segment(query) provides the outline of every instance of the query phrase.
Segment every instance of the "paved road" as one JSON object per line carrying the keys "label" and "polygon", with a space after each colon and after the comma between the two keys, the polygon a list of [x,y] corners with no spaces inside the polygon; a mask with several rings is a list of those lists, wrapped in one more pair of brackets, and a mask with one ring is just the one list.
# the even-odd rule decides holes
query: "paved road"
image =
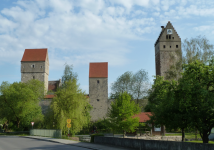
{"label": "paved road", "polygon": [[0,136],[0,150],[69,150],[89,150],[89,149],[65,144],[50,142],[49,141],[45,141],[34,139],[27,138],[15,136]]}

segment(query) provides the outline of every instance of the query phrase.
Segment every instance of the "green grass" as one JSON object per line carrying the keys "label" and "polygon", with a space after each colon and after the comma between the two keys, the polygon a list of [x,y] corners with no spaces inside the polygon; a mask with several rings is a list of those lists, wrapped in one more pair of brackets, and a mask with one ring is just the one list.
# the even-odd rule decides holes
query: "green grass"
{"label": "green grass", "polygon": [[[194,139],[195,138],[195,134],[193,133],[185,133],[185,138],[188,139]],[[182,136],[182,133],[175,133],[173,134],[165,134],[165,136]],[[200,134],[197,134],[197,138],[201,138]]]}
{"label": "green grass", "polygon": [[[186,142],[199,143],[203,143],[203,141],[186,141]],[[214,141],[209,141],[209,144],[214,144]]]}

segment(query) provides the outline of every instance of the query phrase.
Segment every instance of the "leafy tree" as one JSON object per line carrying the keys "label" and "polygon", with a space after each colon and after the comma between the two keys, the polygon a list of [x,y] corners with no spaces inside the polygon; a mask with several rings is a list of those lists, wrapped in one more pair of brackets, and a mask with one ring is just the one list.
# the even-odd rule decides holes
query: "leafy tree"
{"label": "leafy tree", "polygon": [[148,73],[142,69],[140,70],[134,74],[133,73],[128,71],[123,74],[119,77],[118,76],[117,80],[113,83],[111,88],[112,92],[110,96],[110,99],[117,99],[120,93],[124,93],[126,91],[129,95],[130,93],[131,98],[135,103],[140,105],[142,110],[140,111],[143,111],[143,107],[147,105],[148,100],[146,98],[148,91],[148,90],[150,87],[148,75]]}
{"label": "leafy tree", "polygon": [[214,55],[214,46],[211,44],[209,44],[209,40],[204,37],[198,36],[195,38],[191,38],[190,40],[186,39],[182,43],[182,51],[179,50],[172,53],[171,54],[169,59],[171,60],[169,61],[174,61],[176,56],[178,56],[178,58],[177,60],[170,68],[166,73],[165,79],[170,80],[172,79],[177,80],[181,77],[181,74],[180,74],[183,70],[181,65],[188,64],[197,60],[201,61],[203,63],[208,63],[208,62]]}
{"label": "leafy tree", "polygon": [[53,109],[54,116],[54,120],[56,120],[56,128],[62,129],[63,133],[67,132],[67,119],[71,119],[71,129],[72,136],[73,136],[83,128],[83,126],[88,124],[90,120],[90,116],[89,111],[91,110],[91,106],[88,102],[84,92],[82,92],[82,91],[77,84],[76,78],[68,81],[64,82],[64,84],[66,88],[61,88],[56,92],[52,102],[51,104],[51,108]]}
{"label": "leafy tree", "polygon": [[131,100],[131,96],[126,92],[122,93],[121,92],[117,99],[115,99],[115,101],[111,103],[111,107],[108,111],[108,115],[110,119],[112,127],[115,130],[121,130],[121,128],[124,132],[124,137],[125,135],[125,131],[131,131],[133,132],[139,125],[139,118],[133,118],[132,116],[139,113],[140,111],[140,107],[132,101]]}
{"label": "leafy tree", "polygon": [[210,135],[211,131],[211,130],[214,126],[214,109],[213,111],[214,105],[214,92],[213,88],[214,84],[214,62],[213,58],[210,62],[209,60],[209,65],[207,65],[197,60],[196,61],[184,66],[185,71],[186,72],[182,73],[182,77],[179,82],[179,89],[181,90],[180,95],[182,95],[182,97],[180,97],[179,106],[181,112],[185,112],[188,114],[188,118],[190,121],[191,126],[192,126],[196,127],[200,134],[202,139],[203,139],[203,143],[208,143],[209,139],[208,136]]}
{"label": "leafy tree", "polygon": [[38,119],[42,120],[43,116],[41,112],[41,107],[39,106],[39,102],[42,97],[43,99],[44,93],[44,84],[41,82],[37,80],[31,80],[26,83],[19,82],[15,82],[12,84],[6,83],[8,82],[3,82],[0,87],[0,93],[1,93],[0,97],[0,101],[1,109],[0,118],[6,118],[8,122],[10,124],[14,122],[16,123],[16,129],[20,131],[20,124],[23,128],[25,126],[29,126],[30,122],[34,120],[35,119],[39,120]]}
{"label": "leafy tree", "polygon": [[172,81],[164,80],[164,78],[160,76],[159,75],[155,81],[155,83],[152,87],[152,90],[150,91],[149,102],[150,102],[148,106],[150,107],[150,111],[154,114],[151,118],[150,123],[155,123],[155,125],[165,125],[168,130],[172,129],[181,128],[182,130],[182,141],[184,141],[184,129],[188,127],[188,120],[185,111],[180,111],[179,106],[179,102],[180,96],[177,90],[177,81],[173,80]]}
{"label": "leafy tree", "polygon": [[62,80],[62,87],[64,87],[66,81],[72,80],[71,81],[74,79],[77,79],[77,74],[73,72],[73,65],[71,65],[65,64],[64,75],[63,73]]}

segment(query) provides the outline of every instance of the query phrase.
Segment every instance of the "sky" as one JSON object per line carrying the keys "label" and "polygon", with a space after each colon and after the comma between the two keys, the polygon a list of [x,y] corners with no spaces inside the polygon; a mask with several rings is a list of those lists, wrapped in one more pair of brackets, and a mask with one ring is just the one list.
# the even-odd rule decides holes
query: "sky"
{"label": "sky", "polygon": [[127,71],[135,73],[142,69],[148,72],[149,79],[152,84],[155,73],[155,58],[154,45],[161,31],[161,26],[166,26],[167,22],[170,21],[182,40],[193,38],[201,35],[206,37],[210,43],[214,45],[214,0],[116,0],[23,0],[0,0],[0,84],[4,81],[11,83],[21,81],[21,60],[25,49],[38,48],[48,48],[49,61],[50,65],[49,69],[49,81],[54,80],[59,80],[62,76],[66,64],[73,65],[73,71],[77,73],[80,88],[88,94],[89,92],[89,62],[108,62],[108,93],[111,93],[111,86],[116,80],[116,79]]}

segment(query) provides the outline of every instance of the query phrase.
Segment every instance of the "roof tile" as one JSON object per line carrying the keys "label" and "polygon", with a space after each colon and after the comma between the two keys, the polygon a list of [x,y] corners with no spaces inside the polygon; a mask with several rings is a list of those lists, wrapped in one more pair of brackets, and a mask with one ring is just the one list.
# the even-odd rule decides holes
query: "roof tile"
{"label": "roof tile", "polygon": [[107,78],[108,76],[108,62],[98,62],[96,63],[90,63],[89,66],[89,78],[93,78],[100,77]]}
{"label": "roof tile", "polygon": [[47,48],[44,48],[40,49],[25,49],[25,51],[22,58],[21,62],[26,61],[45,61],[46,59],[48,49]]}

